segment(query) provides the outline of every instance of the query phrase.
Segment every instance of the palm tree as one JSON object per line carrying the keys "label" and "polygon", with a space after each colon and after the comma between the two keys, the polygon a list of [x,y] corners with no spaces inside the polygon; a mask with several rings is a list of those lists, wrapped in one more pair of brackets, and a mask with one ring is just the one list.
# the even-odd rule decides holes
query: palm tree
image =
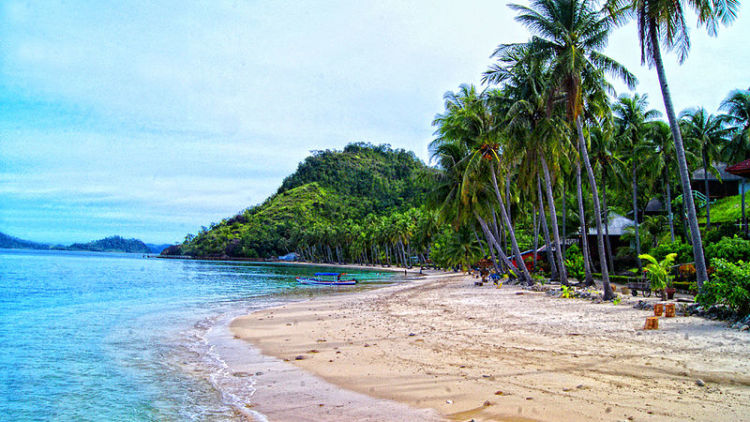
{"label": "palm tree", "polygon": [[[615,119],[618,129],[618,137],[622,150],[628,151],[631,170],[632,202],[634,217],[634,223],[636,250],[636,257],[641,255],[638,209],[638,166],[642,159],[637,153],[644,140],[647,122],[661,114],[655,110],[647,110],[648,104],[647,95],[634,94],[631,98],[625,95],[620,96],[614,108]],[[640,274],[643,270],[640,258],[636,258]]]}
{"label": "palm tree", "polygon": [[[727,162],[737,161],[741,161],[750,156],[750,89],[746,90],[737,90],[730,92],[729,96],[721,103],[720,109],[727,112],[721,117],[731,125],[736,125],[730,140],[722,150],[723,159]],[[742,223],[745,237],[748,237],[748,224],[746,216],[745,197],[744,185],[743,183],[741,195]]]}
{"label": "palm tree", "polygon": [[[462,85],[458,93],[449,92],[445,94],[446,104],[446,113],[437,116],[433,123],[437,128],[435,133],[437,137],[430,145],[433,157],[437,159],[444,171],[439,174],[436,188],[432,195],[433,202],[440,202],[439,210],[443,218],[450,220],[456,230],[467,224],[468,220],[476,218],[480,224],[491,248],[494,246],[506,267],[512,266],[502,248],[489,230],[478,209],[485,204],[468,203],[469,185],[476,193],[480,189],[468,181],[469,177],[468,169],[477,156],[482,154],[478,149],[487,144],[483,141],[487,136],[495,136],[494,118],[486,104],[486,95],[477,92],[474,86]],[[510,235],[519,268],[523,266],[523,261],[518,250],[514,234],[511,230]],[[504,216],[506,211],[502,199],[498,196],[498,207]],[[502,220],[510,227],[508,218]],[[486,195],[482,199],[489,201]]]}
{"label": "palm tree", "polygon": [[614,129],[610,119],[604,119],[589,129],[591,149],[590,150],[595,166],[599,168],[602,191],[602,204],[603,224],[605,228],[605,244],[609,267],[614,271],[613,255],[609,233],[609,214],[607,190],[607,182],[616,176],[618,177],[622,171],[624,164],[615,148],[614,135],[613,133]]}
{"label": "palm tree", "polygon": [[[696,270],[697,282],[699,289],[708,278],[699,227],[690,185],[690,180],[684,147],[667,80],[660,48],[661,41],[670,49],[677,50],[679,62],[683,63],[691,46],[685,18],[686,8],[681,0],[608,0],[607,7],[616,22],[623,22],[629,18],[635,17],[638,24],[638,36],[641,49],[641,62],[655,65],[670,127],[672,131],[684,200],[691,234]],[[727,25],[735,19],[739,4],[738,0],[719,1],[715,0],[691,0],[686,4],[695,11],[698,17],[698,23],[706,27],[710,35],[716,35],[719,24]]]}
{"label": "palm tree", "polygon": [[[535,181],[544,180],[546,197],[550,212],[550,222],[555,246],[550,241],[546,220],[542,222],[548,254],[554,249],[556,261],[550,258],[552,279],[559,278],[562,283],[568,285],[567,274],[563,257],[553,193],[553,183],[549,169],[550,165],[555,169],[560,165],[557,159],[562,157],[558,143],[553,141],[568,135],[566,129],[551,112],[551,104],[549,88],[549,67],[526,46],[522,44],[511,47],[500,45],[493,54],[499,61],[483,74],[483,82],[494,84],[504,83],[503,91],[513,103],[505,113],[506,118],[504,122],[509,141],[507,148],[519,155],[520,166],[518,172],[527,183],[528,191],[533,191]],[[541,212],[544,213],[542,194],[538,192]]]}
{"label": "palm tree", "polygon": [[609,73],[622,79],[629,87],[633,87],[636,81],[635,77],[616,61],[600,53],[606,44],[611,26],[611,22],[585,0],[532,0],[529,7],[515,4],[509,6],[520,13],[515,19],[537,34],[527,44],[532,51],[549,61],[552,75],[550,90],[564,94],[569,122],[574,125],[578,138],[582,162],[586,170],[592,192],[597,234],[603,286],[603,297],[607,300],[613,298],[606,261],[599,198],[596,182],[589,158],[583,130],[582,112],[584,105],[583,90],[605,90],[604,74]]}
{"label": "palm tree", "polygon": [[[683,111],[680,115],[680,122],[681,130],[685,136],[684,140],[688,144],[692,144],[696,149],[700,151],[704,173],[704,188],[706,197],[710,198],[708,175],[709,167],[718,177],[718,173],[712,164],[719,155],[721,145],[725,143],[725,140],[730,130],[724,126],[723,119],[707,113],[704,108],[698,108],[696,109]],[[706,200],[706,230],[710,229],[710,200]]]}
{"label": "palm tree", "polygon": [[673,243],[675,241],[674,222],[671,201],[671,176],[675,165],[674,144],[671,138],[671,132],[668,124],[662,121],[653,121],[648,124],[646,136],[641,146],[637,149],[636,154],[643,157],[642,167],[655,177],[650,178],[652,188],[657,182],[662,183],[664,189],[665,199],[665,203],[670,231],[670,238]]}

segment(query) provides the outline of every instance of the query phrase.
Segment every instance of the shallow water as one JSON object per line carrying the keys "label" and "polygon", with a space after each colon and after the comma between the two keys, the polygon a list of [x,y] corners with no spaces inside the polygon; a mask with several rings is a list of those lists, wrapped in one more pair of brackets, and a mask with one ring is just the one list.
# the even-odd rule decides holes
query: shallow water
{"label": "shallow water", "polygon": [[[297,275],[309,275],[324,268],[247,263],[149,259],[136,254],[109,254],[76,252],[0,250],[0,413],[4,420],[92,420],[133,421],[234,420],[238,418],[236,403],[239,395],[252,393],[252,379],[232,377],[205,338],[207,332],[218,320],[224,323],[233,316],[284,301],[351,289],[346,287],[302,286],[293,279]],[[391,274],[346,270],[360,278],[369,279],[362,287],[394,281]]]}

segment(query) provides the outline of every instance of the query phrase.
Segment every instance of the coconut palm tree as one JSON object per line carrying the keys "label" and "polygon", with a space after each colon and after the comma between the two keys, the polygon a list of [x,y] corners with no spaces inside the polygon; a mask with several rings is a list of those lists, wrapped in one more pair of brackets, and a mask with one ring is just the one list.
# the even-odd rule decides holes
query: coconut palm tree
{"label": "coconut palm tree", "polygon": [[[659,112],[655,110],[647,110],[648,104],[647,95],[635,94],[631,97],[624,95],[620,96],[614,107],[615,122],[618,129],[618,138],[622,150],[628,152],[631,170],[632,204],[634,216],[634,225],[636,249],[636,256],[641,254],[639,230],[638,203],[638,175],[637,171],[642,159],[637,153],[645,138],[647,122],[659,116]],[[643,270],[640,258],[636,258],[639,274]]]}
{"label": "coconut palm tree", "polygon": [[680,64],[686,59],[690,46],[690,40],[684,14],[688,8],[693,9],[698,17],[698,24],[706,27],[710,35],[716,35],[720,24],[727,25],[735,19],[739,4],[739,0],[689,0],[686,5],[680,0],[608,0],[607,7],[616,23],[623,23],[632,17],[637,20],[639,42],[641,49],[641,61],[656,68],[669,124],[672,132],[683,195],[692,241],[696,270],[697,282],[699,289],[708,278],[699,227],[690,185],[690,177],[684,147],[667,80],[661,53],[661,42],[670,50],[677,51]]}
{"label": "coconut palm tree", "polygon": [[[489,229],[477,208],[487,204],[467,203],[469,185],[475,192],[480,190],[470,182],[467,170],[478,154],[483,155],[478,149],[487,144],[484,139],[496,136],[494,117],[486,103],[486,94],[477,92],[474,86],[462,85],[458,93],[449,92],[445,94],[446,104],[446,113],[437,116],[433,123],[437,128],[435,133],[437,137],[430,145],[433,157],[437,159],[445,171],[437,177],[439,182],[432,197],[442,202],[439,209],[442,216],[451,220],[455,229],[467,224],[468,220],[477,218],[481,226],[491,248],[494,246],[506,267],[512,266],[497,240]],[[525,269],[509,219],[503,218],[503,222],[508,226],[518,267]],[[506,209],[498,193],[498,207],[503,215],[507,218]],[[486,194],[483,198],[488,201]]]}
{"label": "coconut palm tree", "polygon": [[724,161],[728,162],[737,161],[741,161],[750,156],[750,89],[746,90],[733,90],[728,96],[720,105],[720,110],[727,112],[720,117],[734,128],[730,141],[722,148],[722,156]]}
{"label": "coconut palm tree", "polygon": [[[721,104],[719,108],[727,113],[721,116],[728,123],[735,126],[734,132],[731,137],[730,141],[722,148],[722,153],[723,159],[727,162],[732,162],[741,161],[750,156],[750,89],[746,90],[736,90],[731,92]],[[742,223],[745,237],[748,237],[748,224],[746,214],[744,183],[740,195],[741,197]]]}
{"label": "coconut palm tree", "polygon": [[642,157],[642,167],[644,171],[655,176],[650,178],[652,188],[657,183],[661,183],[664,188],[664,195],[670,232],[670,238],[673,243],[675,241],[674,222],[671,201],[671,182],[676,164],[675,162],[674,145],[671,138],[671,132],[668,124],[662,121],[657,121],[649,122],[646,131],[646,136],[636,152],[638,156]]}
{"label": "coconut palm tree", "polygon": [[[544,180],[546,197],[550,212],[550,223],[555,244],[550,242],[546,221],[543,216],[542,227],[544,231],[548,254],[555,250],[554,259],[549,260],[551,264],[551,277],[560,279],[563,284],[568,284],[559,231],[553,191],[554,186],[549,167],[559,168],[558,158],[562,158],[558,139],[567,136],[567,129],[560,123],[557,115],[552,113],[553,100],[550,99],[549,80],[550,73],[548,65],[530,49],[525,45],[521,44],[510,48],[501,44],[492,55],[499,61],[483,74],[483,82],[493,84],[503,84],[503,91],[512,102],[512,106],[506,108],[504,123],[508,140],[508,149],[519,155],[520,166],[518,170],[522,180],[528,181],[527,190],[533,191],[535,181]],[[541,212],[544,213],[542,194],[538,192]]]}
{"label": "coconut palm tree", "polygon": [[[620,64],[600,52],[606,45],[612,22],[585,0],[532,0],[529,7],[516,4],[508,6],[519,13],[516,19],[536,34],[527,44],[535,53],[549,61],[552,75],[550,90],[564,95],[568,120],[573,125],[578,136],[582,161],[587,174],[592,192],[599,253],[601,264],[604,297],[607,301],[613,297],[606,263],[599,195],[585,140],[582,115],[584,104],[583,90],[605,90],[607,85],[603,75],[609,74],[619,77],[630,87],[635,86],[636,78]],[[507,47],[514,48],[514,44]]]}
{"label": "coconut palm tree", "polygon": [[611,119],[603,119],[589,129],[590,141],[590,151],[595,167],[599,169],[602,192],[602,210],[603,224],[605,228],[605,244],[609,267],[614,271],[613,255],[609,233],[609,214],[607,188],[607,183],[613,179],[618,179],[623,171],[625,164],[619,157],[614,140],[614,129]]}
{"label": "coconut palm tree", "polygon": [[[700,151],[700,155],[704,172],[704,193],[707,198],[710,198],[708,174],[710,168],[716,176],[720,177],[717,171],[713,166],[715,159],[719,158],[720,150],[731,130],[724,126],[723,119],[708,113],[704,108],[698,108],[684,111],[680,114],[680,123],[681,131],[684,135],[685,143],[693,146],[696,150]],[[706,200],[706,230],[710,229],[710,200]]]}

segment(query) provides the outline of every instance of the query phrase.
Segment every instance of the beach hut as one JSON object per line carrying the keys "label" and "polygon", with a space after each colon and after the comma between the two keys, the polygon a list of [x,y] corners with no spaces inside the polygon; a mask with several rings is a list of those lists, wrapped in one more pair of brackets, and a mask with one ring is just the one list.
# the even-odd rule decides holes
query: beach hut
{"label": "beach hut", "polygon": [[[705,183],[708,182],[709,191],[707,195],[710,199],[716,199],[739,194],[741,185],[743,184],[746,192],[750,186],[744,178],[738,175],[728,171],[728,167],[726,163],[719,163],[714,165],[722,179],[717,178],[715,174],[709,171],[707,175],[702,168],[693,172],[691,179],[691,189],[706,194],[705,189]],[[738,169],[745,168],[740,165],[747,162],[747,160],[729,168],[740,166]]]}
{"label": "beach hut", "polygon": [[726,167],[726,172],[738,177],[742,178],[739,189],[739,193],[741,196],[742,220],[742,227],[745,237],[748,237],[748,224],[746,214],[745,194],[750,188],[750,159],[748,159],[739,163]]}

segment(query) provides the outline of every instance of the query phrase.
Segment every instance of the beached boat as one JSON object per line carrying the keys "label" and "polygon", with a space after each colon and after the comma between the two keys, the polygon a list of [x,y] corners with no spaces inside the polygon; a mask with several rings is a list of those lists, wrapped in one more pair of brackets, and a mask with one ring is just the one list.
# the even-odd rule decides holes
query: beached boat
{"label": "beached boat", "polygon": [[356,279],[342,280],[342,276],[346,275],[346,273],[316,273],[314,277],[296,277],[297,281],[302,284],[313,285],[354,285],[358,282]]}

